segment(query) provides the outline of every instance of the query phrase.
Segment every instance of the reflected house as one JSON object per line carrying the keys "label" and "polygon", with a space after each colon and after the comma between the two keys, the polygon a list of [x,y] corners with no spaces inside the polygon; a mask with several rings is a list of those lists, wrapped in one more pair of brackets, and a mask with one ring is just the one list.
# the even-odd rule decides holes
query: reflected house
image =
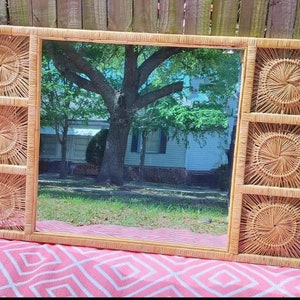
{"label": "reflected house", "polygon": [[[231,172],[230,157],[233,154],[228,152],[232,147],[232,133],[236,119],[236,114],[238,102],[238,95],[234,94],[228,101],[227,111],[228,113],[228,128],[225,136],[220,136],[216,133],[210,134],[206,134],[201,144],[195,140],[191,134],[188,137],[189,146],[187,148],[183,142],[177,142],[176,139],[167,138],[161,130],[153,132],[147,136],[146,152],[144,164],[143,175],[144,181],[164,183],[196,185],[220,188],[222,191],[228,188]],[[85,159],[87,146],[92,137],[102,129],[109,129],[109,123],[103,120],[89,120],[87,123],[81,120],[74,120],[70,122],[68,134],[67,151],[67,161],[70,174],[79,175],[97,175],[98,171],[96,167],[87,163]],[[40,152],[40,172],[58,172],[61,152],[59,143],[57,140],[54,129],[49,127],[45,127],[40,130],[41,143]],[[127,142],[124,167],[124,172],[125,180],[138,180],[141,151],[141,134],[134,134],[130,132]],[[192,105],[193,101],[208,101],[207,96],[192,88],[188,97],[185,101],[185,105]],[[193,78],[190,83],[190,87],[197,87],[204,80]],[[228,169],[228,162],[230,166]]]}
{"label": "reflected house", "polygon": [[[224,166],[228,165],[228,159],[227,152],[229,148],[232,130],[235,119],[235,114],[229,117],[229,126],[227,135],[224,142],[224,137],[221,138],[216,134],[207,135],[205,144],[201,145],[193,139],[192,135],[188,136],[189,142],[189,147],[185,147],[184,143],[179,143],[174,139],[169,139],[160,131],[154,132],[148,136],[147,141],[144,172],[144,180],[150,182],[173,183],[179,184],[200,185],[219,188],[223,189],[220,182],[220,172]],[[102,120],[90,120],[87,124],[80,120],[75,120],[70,123],[68,135],[67,160],[70,174],[79,175],[98,175],[97,167],[87,164],[85,156],[87,146],[92,137],[100,130],[109,128],[109,124]],[[57,172],[60,160],[60,145],[57,140],[54,129],[47,127],[41,128],[40,135],[41,139],[40,160],[40,172]],[[141,136],[130,133],[128,138],[125,159],[125,180],[137,180],[140,161]],[[234,96],[229,102],[229,106],[235,113],[237,104],[237,100]]]}
{"label": "reflected house", "polygon": [[[97,174],[96,168],[86,163],[85,156],[87,146],[93,136],[101,130],[109,128],[109,124],[103,120],[89,120],[88,122],[80,120],[71,120],[69,126],[67,144],[67,162],[70,174],[93,175]],[[41,127],[40,132],[40,154],[39,169],[40,173],[49,172],[58,172],[61,156],[61,146],[57,139],[54,128],[48,127]]]}
{"label": "reflected house", "polygon": [[[207,186],[219,188],[222,190],[228,190],[229,179],[231,168],[228,171],[229,153],[231,144],[232,134],[236,120],[236,114],[238,101],[236,95],[228,100],[228,108],[231,112],[228,118],[228,129],[225,136],[221,137],[216,133],[205,135],[201,145],[195,140],[191,134],[188,136],[189,146],[185,147],[184,143],[179,143],[174,139],[169,139],[165,138],[162,132],[158,131],[151,134],[147,139],[144,177],[145,181]],[[141,139],[141,135],[137,136],[130,134],[127,143],[127,149],[125,159],[125,164],[131,176],[138,177],[138,167],[140,159]],[[199,100],[199,95],[193,99],[191,95],[191,100]],[[226,178],[219,178],[224,176]]]}

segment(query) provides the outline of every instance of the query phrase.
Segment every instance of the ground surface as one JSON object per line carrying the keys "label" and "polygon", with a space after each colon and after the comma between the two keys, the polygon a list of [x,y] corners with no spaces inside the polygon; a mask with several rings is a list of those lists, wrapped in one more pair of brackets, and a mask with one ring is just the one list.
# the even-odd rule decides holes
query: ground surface
{"label": "ground surface", "polygon": [[127,182],[121,187],[109,185],[101,186],[95,184],[95,177],[69,176],[65,179],[60,179],[58,173],[42,173],[39,177],[39,182],[42,184],[47,184],[60,185],[80,191],[87,191],[110,195],[129,195],[133,196],[136,194],[154,197],[177,198],[175,197],[194,199],[192,198],[199,199],[200,198],[204,201],[215,201],[228,202],[228,197],[227,192],[221,191],[217,189],[211,189],[206,187],[196,186],[174,185],[158,183],[142,182],[133,181]]}

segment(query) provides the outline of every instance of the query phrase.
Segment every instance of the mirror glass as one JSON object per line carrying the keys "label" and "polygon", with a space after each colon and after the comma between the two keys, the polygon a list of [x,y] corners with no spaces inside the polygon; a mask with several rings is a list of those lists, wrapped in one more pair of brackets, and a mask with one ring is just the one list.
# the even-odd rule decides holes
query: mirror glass
{"label": "mirror glass", "polygon": [[140,45],[50,41],[44,40],[42,49],[41,88],[41,116],[39,173],[36,232],[58,232],[83,235],[176,243],[226,249],[228,228],[231,178],[243,51],[207,48],[192,48]]}

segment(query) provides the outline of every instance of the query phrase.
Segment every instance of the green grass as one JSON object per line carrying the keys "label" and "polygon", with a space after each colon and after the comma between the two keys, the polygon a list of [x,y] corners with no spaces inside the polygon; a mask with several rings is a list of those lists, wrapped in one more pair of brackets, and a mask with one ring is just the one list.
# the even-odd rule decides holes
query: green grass
{"label": "green grass", "polygon": [[[176,195],[171,191],[169,196],[165,190],[162,194],[155,194],[129,193],[125,191],[121,196],[119,190],[100,188],[89,191],[84,191],[68,189],[58,184],[43,183],[39,185],[38,209],[37,216],[37,220],[56,220],[71,223],[75,225],[108,224],[127,226],[140,227],[148,229],[163,228],[167,228],[184,229],[199,233],[222,234],[227,234],[227,221],[228,209],[226,201],[222,200],[218,201],[212,201],[208,199],[202,199],[198,197],[187,197],[179,193]],[[78,187],[78,182],[63,184],[69,186]],[[86,182],[85,187],[92,186]],[[211,222],[207,222],[210,218]]]}

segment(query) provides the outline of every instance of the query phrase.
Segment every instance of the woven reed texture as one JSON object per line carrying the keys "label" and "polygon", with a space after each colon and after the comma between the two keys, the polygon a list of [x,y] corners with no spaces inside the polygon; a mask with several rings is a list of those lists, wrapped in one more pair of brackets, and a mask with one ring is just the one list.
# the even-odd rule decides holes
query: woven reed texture
{"label": "woven reed texture", "polygon": [[246,194],[243,198],[242,213],[240,229],[239,253],[243,253],[282,257],[300,258],[300,199],[298,198],[274,197],[250,194]]}
{"label": "woven reed texture", "polygon": [[0,106],[0,164],[26,165],[27,147],[27,121],[28,117],[27,108],[22,107],[6,106]]}
{"label": "woven reed texture", "polygon": [[[299,91],[300,73],[299,42],[268,40],[264,42],[259,40],[243,38],[181,36],[175,35],[143,34],[66,30],[43,28],[6,28],[1,28],[0,43],[0,204],[1,237],[28,239],[33,241],[85,245],[125,250],[154,252],[179,255],[218,259],[225,259],[259,263],[268,263],[299,267],[299,250],[299,229],[300,146]],[[236,186],[232,198],[229,251],[218,249],[208,249],[183,245],[173,245],[133,240],[125,241],[114,239],[96,239],[90,236],[78,236],[70,234],[49,233],[45,234],[34,232],[37,190],[38,168],[38,148],[40,85],[39,67],[41,62],[38,37],[52,38],[62,40],[96,41],[105,40],[111,43],[132,43],[150,45],[208,47],[245,49],[245,62],[246,68],[243,72],[244,83],[241,93],[241,103],[237,131],[235,157],[233,182]],[[26,237],[19,234],[25,229]]]}
{"label": "woven reed texture", "polygon": [[291,125],[281,124],[255,123],[251,123],[249,128],[247,154],[245,172],[245,184],[250,184],[292,188],[300,188],[300,127]]}
{"label": "woven reed texture", "polygon": [[25,221],[25,199],[26,201],[24,185],[26,181],[25,176],[20,175],[0,173],[0,229],[15,230],[23,230]]}
{"label": "woven reed texture", "polygon": [[0,38],[0,96],[7,96],[28,97],[29,64],[29,39],[25,37],[2,35]]}
{"label": "woven reed texture", "polygon": [[257,56],[254,87],[253,90],[253,99],[251,111],[269,113],[299,115],[300,113],[300,50],[276,49],[258,49]]}
{"label": "woven reed texture", "polygon": [[40,84],[41,80],[41,63],[42,57],[40,56],[42,43],[36,35],[31,35],[30,38],[29,58],[30,62],[29,69],[29,88],[28,111],[27,156],[26,191],[26,208],[25,219],[26,221],[25,234],[29,235],[33,233],[35,229],[35,223],[38,188],[38,178],[39,174],[38,169],[39,164],[40,132],[39,133],[40,125],[40,112],[41,92],[41,88]]}
{"label": "woven reed texture", "polygon": [[29,92],[29,38],[22,36],[0,35],[0,162],[1,166],[0,181],[0,228],[3,230],[23,230],[25,222],[26,186],[25,168],[27,163],[27,147],[28,111],[27,107]]}

